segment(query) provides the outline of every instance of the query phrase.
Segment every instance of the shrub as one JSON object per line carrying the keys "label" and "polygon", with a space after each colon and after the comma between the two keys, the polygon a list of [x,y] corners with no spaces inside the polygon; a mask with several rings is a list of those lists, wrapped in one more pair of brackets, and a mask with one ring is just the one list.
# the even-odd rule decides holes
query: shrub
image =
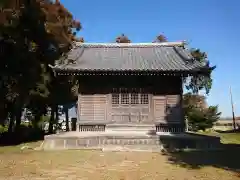
{"label": "shrub", "polygon": [[192,131],[196,131],[201,130],[205,131],[205,129],[212,128],[214,123],[220,118],[221,113],[219,112],[218,111],[218,107],[216,106],[211,106],[209,107],[204,109],[194,108],[190,110],[189,111],[187,115],[189,126],[189,127]]}
{"label": "shrub", "polygon": [[0,125],[0,134],[2,134],[8,131],[8,127],[3,125]]}

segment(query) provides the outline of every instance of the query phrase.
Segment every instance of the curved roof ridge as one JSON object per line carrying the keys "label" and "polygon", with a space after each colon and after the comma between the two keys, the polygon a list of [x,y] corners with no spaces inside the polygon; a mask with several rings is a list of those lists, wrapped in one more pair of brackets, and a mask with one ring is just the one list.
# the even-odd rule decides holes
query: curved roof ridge
{"label": "curved roof ridge", "polygon": [[178,42],[170,42],[154,43],[83,43],[77,42],[75,43],[76,47],[82,47],[99,48],[103,47],[102,48],[106,47],[108,48],[115,47],[113,48],[122,47],[144,47],[164,47],[162,46],[169,47],[183,46],[187,43],[184,41],[180,41]]}

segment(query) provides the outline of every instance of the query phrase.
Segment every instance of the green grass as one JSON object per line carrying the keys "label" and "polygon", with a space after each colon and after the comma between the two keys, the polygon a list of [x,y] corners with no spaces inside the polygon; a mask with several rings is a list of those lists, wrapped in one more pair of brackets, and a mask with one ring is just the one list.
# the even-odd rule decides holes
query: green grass
{"label": "green grass", "polygon": [[209,131],[207,132],[200,132],[199,134],[214,136],[220,137],[221,138],[221,142],[224,144],[240,144],[240,133],[219,133],[212,131],[213,132]]}
{"label": "green grass", "polygon": [[219,137],[221,137],[221,139],[222,143],[227,144],[240,144],[240,133],[228,133],[226,134],[222,133],[220,134],[219,132]]}

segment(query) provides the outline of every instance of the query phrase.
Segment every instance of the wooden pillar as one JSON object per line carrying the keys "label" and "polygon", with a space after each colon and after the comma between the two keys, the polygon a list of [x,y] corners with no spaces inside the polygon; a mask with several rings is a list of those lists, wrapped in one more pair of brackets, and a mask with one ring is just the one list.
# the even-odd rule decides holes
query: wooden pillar
{"label": "wooden pillar", "polygon": [[80,111],[79,109],[80,107],[80,95],[78,95],[78,98],[76,106],[77,122],[76,123],[76,131],[79,132],[80,131],[79,129],[80,117],[80,113],[79,115]]}
{"label": "wooden pillar", "polygon": [[76,125],[76,131],[79,132],[80,130],[80,124],[78,122]]}
{"label": "wooden pillar", "polygon": [[181,122],[183,125],[188,126],[188,121],[186,120],[185,119],[183,108],[183,79],[184,78],[180,77],[181,82],[180,87],[181,88],[180,91],[180,100],[179,104],[180,106]]}

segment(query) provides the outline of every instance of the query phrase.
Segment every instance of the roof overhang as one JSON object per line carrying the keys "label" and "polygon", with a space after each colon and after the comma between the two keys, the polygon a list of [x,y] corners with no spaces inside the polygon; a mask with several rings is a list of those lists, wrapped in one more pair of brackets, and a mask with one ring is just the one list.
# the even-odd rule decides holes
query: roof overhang
{"label": "roof overhang", "polygon": [[52,67],[53,70],[56,75],[61,76],[92,76],[96,75],[109,76],[117,75],[124,76],[180,76],[184,77],[193,76],[205,75],[208,76],[211,72],[212,71],[211,68],[204,68],[188,71],[169,71],[151,70],[147,70],[143,71],[137,70],[113,70],[115,71],[109,70],[80,70],[82,71],[76,70],[64,70]]}
{"label": "roof overhang", "polygon": [[49,66],[52,68],[56,75],[72,75],[76,76],[97,75],[133,75],[137,76],[144,75],[179,76],[185,76],[183,77],[192,76],[204,75],[208,76],[212,70],[208,66],[194,60],[189,50],[184,48],[185,42],[180,42],[147,43],[76,43],[74,48],[68,54],[61,64],[54,66]]}
{"label": "roof overhang", "polygon": [[86,47],[97,48],[95,47],[101,48],[105,47],[109,48],[114,47],[122,47],[120,48],[129,47],[160,47],[158,46],[167,47],[182,47],[186,45],[186,42],[184,41],[181,41],[177,42],[170,42],[152,43],[85,43],[75,42],[74,45],[76,47]]}

